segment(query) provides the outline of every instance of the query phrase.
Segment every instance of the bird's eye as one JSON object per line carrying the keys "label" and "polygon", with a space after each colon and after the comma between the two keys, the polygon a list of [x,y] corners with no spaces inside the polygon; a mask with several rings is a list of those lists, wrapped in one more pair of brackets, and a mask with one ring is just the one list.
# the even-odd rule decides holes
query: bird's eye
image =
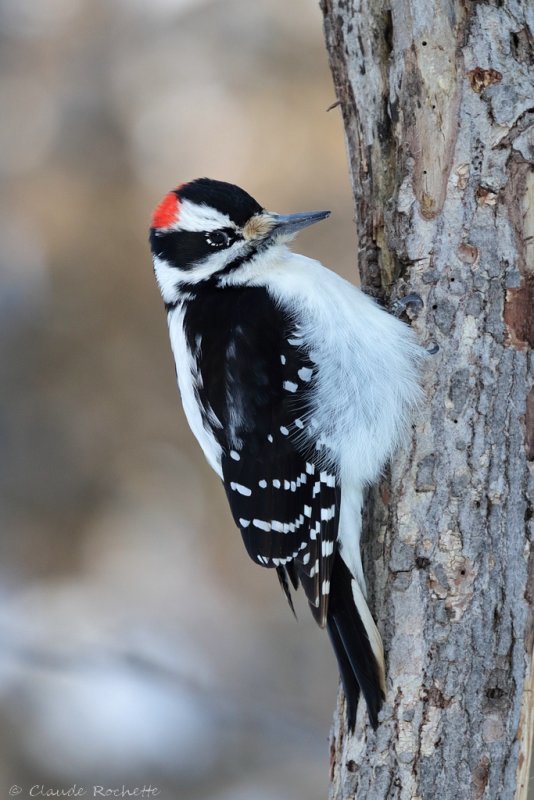
{"label": "bird's eye", "polygon": [[219,248],[228,245],[230,241],[229,235],[223,230],[216,230],[206,234],[206,239],[209,245],[215,248]]}

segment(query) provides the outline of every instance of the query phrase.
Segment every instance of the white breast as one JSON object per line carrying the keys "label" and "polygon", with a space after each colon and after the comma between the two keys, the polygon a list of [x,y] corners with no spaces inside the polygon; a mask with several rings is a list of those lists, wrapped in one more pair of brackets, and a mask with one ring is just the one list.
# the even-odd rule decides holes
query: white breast
{"label": "white breast", "polygon": [[338,468],[343,482],[361,485],[374,481],[407,430],[413,407],[420,399],[419,366],[426,353],[418,344],[410,328],[390,315],[359,290],[317,262],[285,250],[263,275],[263,282],[274,298],[292,315],[299,327],[299,334],[311,349],[310,356],[319,366],[311,413],[318,423],[317,429],[327,439],[338,458]]}
{"label": "white breast", "polygon": [[[205,426],[203,418],[194,387],[201,385],[201,380],[196,363],[187,345],[187,340],[183,329],[184,310],[183,306],[179,306],[168,312],[168,320],[170,340],[176,366],[177,378],[185,414],[191,429],[202,449],[209,463],[222,479],[221,460],[222,450],[210,429]],[[212,412],[213,417],[212,421],[214,425],[221,425]]]}

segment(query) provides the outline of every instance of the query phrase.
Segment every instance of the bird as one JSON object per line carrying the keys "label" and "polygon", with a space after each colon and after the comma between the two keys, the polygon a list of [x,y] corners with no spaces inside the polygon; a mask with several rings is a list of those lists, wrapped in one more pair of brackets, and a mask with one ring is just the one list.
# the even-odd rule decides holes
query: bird
{"label": "bird", "polygon": [[155,276],[164,302],[177,379],[186,418],[207,459],[223,483],[231,513],[249,555],[256,564],[275,570],[293,613],[292,589],[302,586],[314,618],[321,628],[326,628],[337,659],[344,694],[348,730],[354,732],[360,695],[364,697],[371,726],[376,729],[386,690],[383,642],[367,603],[360,544],[365,489],[378,480],[392,454],[406,438],[421,397],[420,374],[424,352],[410,326],[393,316],[365,293],[317,261],[294,252],[287,246],[299,231],[329,217],[329,210],[282,215],[268,210],[235,184],[202,177],[178,186],[165,195],[152,214],[149,237]]}

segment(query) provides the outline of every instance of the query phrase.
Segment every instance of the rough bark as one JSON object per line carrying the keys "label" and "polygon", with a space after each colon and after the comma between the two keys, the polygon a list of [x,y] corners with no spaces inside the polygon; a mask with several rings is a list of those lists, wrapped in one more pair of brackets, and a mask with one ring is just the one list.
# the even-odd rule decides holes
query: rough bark
{"label": "rough bark", "polygon": [[412,322],[424,343],[436,343],[440,350],[429,359],[425,382],[427,402],[416,418],[412,445],[397,455],[382,485],[370,493],[366,522],[365,558],[371,602],[385,642],[388,696],[377,733],[370,731],[361,708],[355,737],[349,737],[344,727],[341,693],[332,736],[332,799],[363,798],[506,800],[526,797],[532,729],[533,556],[531,552],[534,438],[534,7],[531,0],[495,0],[488,2],[440,0],[323,0],[326,38],[338,100],[342,108],[355,201],[362,287],[384,301],[416,291],[425,303]]}

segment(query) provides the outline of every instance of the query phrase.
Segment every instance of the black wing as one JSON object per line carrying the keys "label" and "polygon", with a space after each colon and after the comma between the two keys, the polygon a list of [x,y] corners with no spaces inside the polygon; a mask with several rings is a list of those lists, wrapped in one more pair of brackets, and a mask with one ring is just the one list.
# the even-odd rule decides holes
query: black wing
{"label": "black wing", "polygon": [[[322,627],[326,622],[332,564],[336,546],[340,499],[340,491],[336,475],[326,467],[325,448],[317,432],[318,445],[304,445],[304,432],[315,424],[310,415],[308,397],[316,375],[316,368],[294,323],[262,288],[211,289],[189,303],[184,322],[190,345],[196,353],[199,381],[197,389],[200,403],[205,412],[205,424],[209,424],[222,449],[222,468],[224,483],[234,520],[240,529],[249,555],[260,565],[277,568],[283,586],[289,596],[286,572],[295,586],[301,581],[315,617]],[[221,423],[221,428],[213,424],[213,413]]]}

